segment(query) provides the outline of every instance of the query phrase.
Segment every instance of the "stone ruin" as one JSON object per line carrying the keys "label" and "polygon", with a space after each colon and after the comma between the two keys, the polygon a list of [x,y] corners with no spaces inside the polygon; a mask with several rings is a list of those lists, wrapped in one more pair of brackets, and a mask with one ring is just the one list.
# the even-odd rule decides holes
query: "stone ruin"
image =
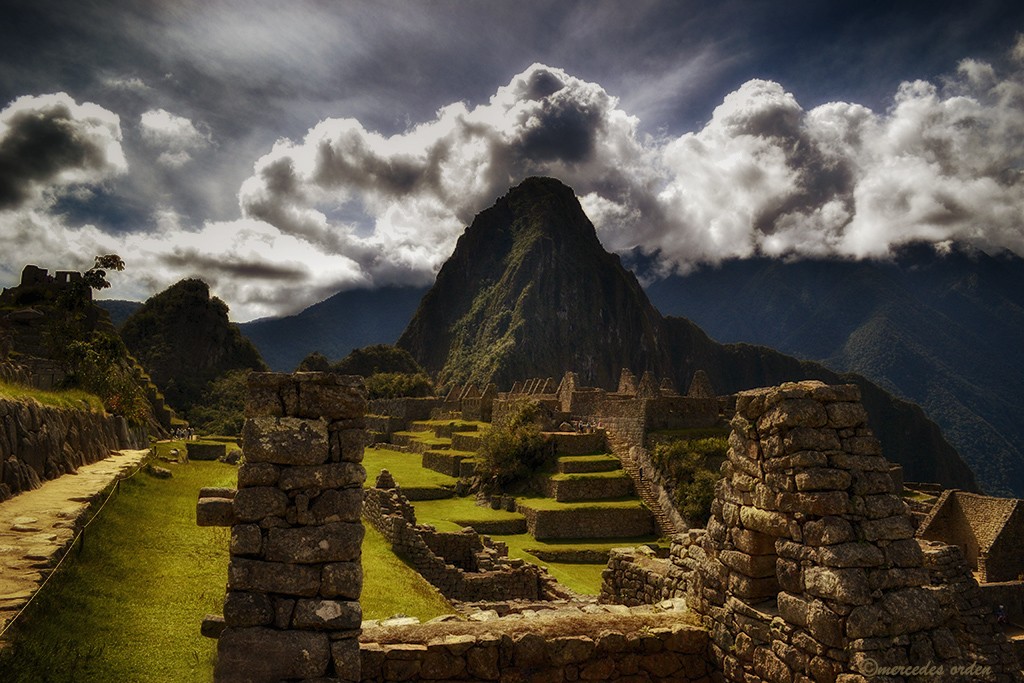
{"label": "stone ruin", "polygon": [[959,546],[969,566],[977,572],[979,582],[1018,582],[1023,578],[1022,571],[1021,547],[1024,543],[1024,499],[990,497],[958,490],[948,490],[943,492],[921,524],[917,534],[919,538],[946,542]]}
{"label": "stone ruin", "polygon": [[[838,682],[953,680],[1023,681],[1018,660],[984,600],[959,547],[915,538],[913,523],[879,445],[868,427],[857,387],[804,382],[741,393],[708,527],[677,535],[668,559],[647,551],[618,551],[605,571],[604,601],[637,604],[682,597],[707,630],[708,645],[694,639],[692,650],[716,672],[696,666],[690,676],[680,669],[686,653],[662,650],[676,668],[661,675],[633,664],[652,654],[608,662],[601,636],[573,633],[552,639],[580,646],[571,663],[556,663],[554,651],[544,654],[544,666],[524,665],[526,635],[436,636],[428,642],[358,642],[361,526],[361,393],[357,380],[302,373],[293,376],[255,375],[245,442],[248,463],[240,471],[239,491],[207,491],[200,503],[200,523],[232,524],[231,565],[223,620],[208,620],[203,630],[220,634],[217,681],[340,680],[434,680],[443,672],[451,680],[529,680],[534,673],[571,681],[607,672],[604,679]],[[574,617],[573,627],[587,633],[589,615]]]}
{"label": "stone ruin", "polygon": [[230,559],[223,617],[208,617],[202,631],[218,637],[218,659],[213,678],[217,683],[277,681],[360,681],[360,654],[358,640],[362,618],[359,600],[362,584],[361,547],[364,531],[361,521],[362,502],[365,393],[361,378],[322,373],[251,373],[243,445],[246,461],[238,470],[238,490],[203,490],[197,508],[198,524],[231,526]]}
{"label": "stone ruin", "polygon": [[777,681],[962,680],[1021,681],[1020,665],[956,546],[915,539],[914,526],[867,421],[857,387],[804,382],[745,392],[738,396],[729,449],[706,530],[693,530],[676,538],[669,558],[659,559],[638,550],[613,551],[601,599],[629,604],[685,595],[689,608],[702,616],[711,634],[715,659],[726,681]]}
{"label": "stone ruin", "polygon": [[395,554],[405,560],[448,599],[461,602],[492,602],[512,600],[558,600],[568,598],[572,595],[542,568],[517,558],[509,558],[506,544],[496,542],[468,527],[461,532],[439,532],[433,526],[417,524],[415,510],[387,470],[382,470],[374,485],[365,489],[364,516],[387,540]]}

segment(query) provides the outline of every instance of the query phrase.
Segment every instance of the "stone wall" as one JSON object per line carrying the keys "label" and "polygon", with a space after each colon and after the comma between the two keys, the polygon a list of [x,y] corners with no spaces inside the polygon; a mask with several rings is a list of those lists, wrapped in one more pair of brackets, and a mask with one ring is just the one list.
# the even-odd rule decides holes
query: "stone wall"
{"label": "stone wall", "polygon": [[719,399],[714,397],[698,398],[686,396],[662,396],[645,401],[645,425],[648,430],[669,430],[687,428],[715,427],[721,420]]}
{"label": "stone wall", "polygon": [[103,459],[116,450],[148,448],[148,439],[144,429],[130,427],[124,418],[96,412],[43,406],[34,400],[19,400],[0,398],[0,502],[17,493],[39,487],[43,481],[76,472],[78,467]]}
{"label": "stone wall", "polygon": [[610,628],[587,632],[587,622],[584,616],[575,625],[575,633],[546,636],[538,633],[493,631],[493,622],[488,623],[490,633],[440,636],[423,643],[362,643],[362,669],[364,681],[611,681],[711,682],[708,658],[708,636],[704,630],[687,624],[644,629],[640,632]]}
{"label": "stone wall", "polygon": [[538,540],[570,538],[608,538],[637,537],[649,535],[655,531],[654,521],[648,509],[638,507],[626,508],[599,507],[577,510],[553,510],[535,509],[520,504],[518,511],[526,517],[529,533]]}
{"label": "stone wall", "polygon": [[417,398],[413,397],[404,397],[391,399],[376,399],[369,402],[368,411],[374,415],[385,415],[402,420],[407,424],[414,421],[431,419],[432,410],[443,405],[443,399],[432,397]]}
{"label": "stone wall", "polygon": [[1020,551],[1024,538],[1024,500],[992,497],[956,490],[945,490],[920,524],[916,536],[926,540],[939,540],[959,546],[963,552],[968,565],[977,570],[981,581],[986,582],[1018,581],[1024,571],[1024,563]]}
{"label": "stone wall", "polygon": [[204,491],[196,508],[199,525],[231,525],[230,562],[222,623],[208,617],[203,633],[219,636],[214,680],[218,683],[254,683],[288,681],[360,681],[360,657],[357,639],[362,618],[359,600],[362,583],[361,548],[363,528],[360,518],[362,502],[365,395],[362,379],[325,373],[252,373],[249,378],[250,395],[242,438],[246,462],[238,471],[238,492]]}
{"label": "stone wall", "polygon": [[395,553],[407,561],[448,599],[469,602],[521,599],[532,600],[565,597],[567,593],[553,578],[540,568],[521,560],[507,557],[507,547],[469,529],[459,532],[439,532],[433,526],[417,524],[414,509],[385,469],[374,486],[365,490],[364,516],[386,539]]}
{"label": "stone wall", "polygon": [[686,588],[686,574],[668,558],[659,558],[647,545],[634,548],[618,548],[611,551],[606,569],[602,572],[602,585],[599,599],[601,603],[631,606],[648,605],[684,596]]}
{"label": "stone wall", "polygon": [[560,502],[569,502],[605,500],[630,496],[634,494],[634,488],[632,480],[626,476],[613,477],[582,479],[549,479],[546,484],[547,495]]}
{"label": "stone wall", "polygon": [[693,535],[684,559],[694,569],[687,581],[687,603],[703,616],[712,634],[714,655],[728,681],[771,680],[864,681],[888,667],[925,667],[933,680],[959,680],[954,672],[968,669],[980,680],[1021,680],[1019,665],[1008,661],[1002,637],[984,626],[993,620],[969,600],[966,612],[961,600],[973,579],[960,568],[951,568],[917,542],[909,513],[897,495],[878,441],[869,430],[857,387],[805,382],[740,393],[729,448],[706,533]]}

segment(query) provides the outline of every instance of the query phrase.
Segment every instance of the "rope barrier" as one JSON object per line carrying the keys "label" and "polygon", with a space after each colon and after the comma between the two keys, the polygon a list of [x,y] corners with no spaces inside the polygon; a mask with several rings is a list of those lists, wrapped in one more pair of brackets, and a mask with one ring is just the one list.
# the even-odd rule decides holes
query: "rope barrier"
{"label": "rope barrier", "polygon": [[136,476],[145,466],[145,459],[129,476],[118,476],[105,499],[93,515],[83,526],[68,546],[66,551],[25,604],[15,615],[11,620],[6,623],[0,633],[0,642],[12,627],[23,615],[39,595],[71,554],[71,550],[80,542],[78,553],[80,555],[84,546],[84,535],[87,528],[95,521],[111,499],[120,492],[121,482],[129,480]]}

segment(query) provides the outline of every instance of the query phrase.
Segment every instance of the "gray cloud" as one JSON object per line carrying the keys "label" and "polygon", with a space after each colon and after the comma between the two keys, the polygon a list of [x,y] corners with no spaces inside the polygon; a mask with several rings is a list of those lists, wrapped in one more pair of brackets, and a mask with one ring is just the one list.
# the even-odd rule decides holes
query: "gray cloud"
{"label": "gray cloud", "polygon": [[78,104],[63,92],[51,95],[28,96],[17,99],[0,112],[0,209],[17,208],[37,197],[44,189],[96,183],[127,168],[120,144],[121,134],[118,116],[94,104]]}
{"label": "gray cloud", "polygon": [[[382,284],[409,272],[431,274],[449,254],[462,227],[509,185],[532,173],[560,176],[576,189],[607,247],[623,253],[636,249],[656,255],[663,271],[686,269],[698,263],[763,254],[777,256],[884,256],[900,244],[923,239],[936,242],[955,239],[1024,252],[1019,216],[1024,207],[1024,108],[1020,107],[1024,84],[1017,73],[1000,77],[991,65],[967,60],[941,87],[922,81],[903,83],[887,112],[879,114],[861,105],[837,102],[806,109],[779,83],[753,79],[727,95],[701,130],[676,137],[652,138],[639,134],[639,122],[598,84],[586,82],[557,68],[534,64],[477,108],[458,103],[441,109],[435,118],[390,137],[365,129],[356,119],[324,120],[300,142],[283,142],[261,160],[239,195],[243,213],[351,257],[370,280]],[[361,237],[351,225],[333,224],[323,206],[354,204],[366,211],[374,229]]]}

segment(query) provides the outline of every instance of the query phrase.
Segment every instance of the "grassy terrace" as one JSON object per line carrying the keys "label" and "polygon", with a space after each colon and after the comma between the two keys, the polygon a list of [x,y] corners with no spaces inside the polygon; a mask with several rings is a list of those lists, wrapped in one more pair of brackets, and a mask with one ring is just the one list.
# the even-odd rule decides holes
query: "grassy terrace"
{"label": "grassy terrace", "polygon": [[537,510],[571,510],[594,509],[632,509],[642,507],[643,503],[638,499],[634,497],[609,500],[570,502],[559,502],[551,498],[535,496],[519,498],[520,502],[526,507]]}
{"label": "grassy terrace", "polygon": [[458,479],[421,467],[421,454],[411,453],[406,453],[380,448],[367,448],[364,452],[363,464],[367,474],[367,484],[371,486],[382,469],[388,469],[400,487],[431,487],[454,486]]}
{"label": "grassy terrace", "polygon": [[96,395],[80,390],[46,391],[11,383],[0,381],[0,397],[21,400],[31,398],[47,406],[80,410],[84,409],[96,412],[104,412],[102,400]]}
{"label": "grassy terrace", "polygon": [[[11,644],[0,653],[0,679],[6,683],[108,683],[112,681],[144,681],[148,683],[210,682],[216,643],[199,635],[199,626],[204,614],[220,612],[224,593],[228,555],[228,529],[196,527],[194,514],[198,491],[203,486],[235,486],[237,469],[219,462],[195,462],[172,466],[173,479],[159,480],[142,473],[127,481],[88,530],[84,550],[73,554],[10,633]],[[412,569],[396,558],[379,535],[369,527],[363,549],[365,581],[362,601],[365,619],[380,618],[401,612],[426,619],[452,611],[450,605]],[[161,451],[185,447],[181,441],[158,445]]]}
{"label": "grassy terrace", "polygon": [[398,431],[393,433],[393,438],[399,439],[404,438],[423,443],[432,448],[441,447],[447,447],[451,445],[451,438],[437,437],[431,432]]}
{"label": "grassy terrace", "polygon": [[581,480],[608,478],[629,478],[628,473],[621,469],[617,470],[592,472],[570,473],[556,473],[551,475],[550,479],[556,481]]}
{"label": "grassy terrace", "polygon": [[[615,547],[630,546],[657,541],[655,537],[621,539],[544,542],[525,534],[488,534],[492,539],[508,544],[510,555],[545,567],[560,581],[577,592],[585,594],[597,594],[600,589],[602,571],[606,565],[542,560],[529,551],[555,551],[577,549],[608,550]],[[419,523],[434,525],[439,531],[457,531],[474,522],[489,522],[522,519],[522,514],[478,506],[472,497],[413,502]],[[413,487],[454,483],[454,479],[423,468],[418,455],[381,449],[367,449],[364,460],[370,483],[382,467],[390,470],[400,486]],[[642,504],[635,498],[618,500],[571,503],[558,503],[552,499],[537,496],[520,499],[526,504],[537,509],[553,509],[636,508]],[[575,475],[554,475],[566,478],[581,476],[625,476],[621,470],[610,472]],[[569,456],[561,459],[593,461],[596,456]],[[618,460],[612,456],[606,456],[609,463],[618,464]]]}

